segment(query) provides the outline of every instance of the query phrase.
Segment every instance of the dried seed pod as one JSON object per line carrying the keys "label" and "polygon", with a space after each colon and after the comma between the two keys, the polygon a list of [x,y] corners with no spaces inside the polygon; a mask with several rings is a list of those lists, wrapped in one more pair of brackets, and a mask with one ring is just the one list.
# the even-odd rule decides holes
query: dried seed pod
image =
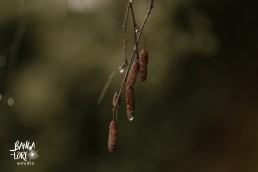
{"label": "dried seed pod", "polygon": [[148,58],[148,54],[147,50],[143,49],[140,53],[139,66],[140,66],[139,73],[141,81],[145,81],[147,78],[147,70]]}
{"label": "dried seed pod", "polygon": [[118,128],[116,123],[113,119],[110,123],[109,128],[109,133],[108,144],[108,148],[110,152],[112,152],[116,149],[115,148],[117,142]]}
{"label": "dried seed pod", "polygon": [[127,116],[130,122],[131,121],[132,121],[134,116],[135,104],[135,95],[134,88],[129,86],[127,86],[126,91],[126,104],[127,112]]}
{"label": "dried seed pod", "polygon": [[146,49],[142,49],[144,50],[141,50],[140,55],[140,60],[139,58],[140,62],[147,64],[148,64],[148,53]]}
{"label": "dried seed pod", "polygon": [[133,87],[135,83],[138,73],[139,69],[139,62],[137,61],[135,61],[132,65],[130,69],[127,81],[127,85],[131,87]]}
{"label": "dried seed pod", "polygon": [[113,97],[113,104],[114,108],[116,105],[118,108],[121,104],[121,96],[118,97],[118,93],[116,91]]}

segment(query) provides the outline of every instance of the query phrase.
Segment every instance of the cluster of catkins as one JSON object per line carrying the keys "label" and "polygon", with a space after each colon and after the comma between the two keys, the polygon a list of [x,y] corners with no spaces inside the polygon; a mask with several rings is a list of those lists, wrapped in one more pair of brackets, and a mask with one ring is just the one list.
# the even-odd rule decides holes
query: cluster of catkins
{"label": "cluster of catkins", "polygon": [[[127,80],[126,85],[126,102],[127,116],[130,122],[131,121],[132,121],[134,116],[135,104],[135,96],[134,87],[138,73],[139,73],[141,81],[145,81],[147,77],[147,71],[148,57],[148,53],[144,48],[140,53],[140,58],[133,62],[130,69]],[[113,152],[115,148],[117,140],[118,131],[118,127],[114,117],[113,119],[110,123],[109,129],[108,148],[110,152]],[[121,96],[118,97],[117,91],[114,95],[113,99],[113,103],[114,109],[121,105]]]}

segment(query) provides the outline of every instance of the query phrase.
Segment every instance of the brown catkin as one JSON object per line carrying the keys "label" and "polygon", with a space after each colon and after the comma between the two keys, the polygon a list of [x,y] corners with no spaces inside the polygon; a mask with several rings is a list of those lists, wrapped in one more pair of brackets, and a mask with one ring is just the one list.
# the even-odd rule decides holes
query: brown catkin
{"label": "brown catkin", "polygon": [[[113,97],[113,105],[115,108],[115,106],[119,107],[121,104],[121,97],[120,95],[118,99],[118,94],[116,91]],[[117,103],[116,104],[116,102],[117,102]]]}
{"label": "brown catkin", "polygon": [[127,86],[126,91],[126,102],[127,116],[130,121],[134,120],[133,119],[135,107],[135,95],[134,88],[129,86]]}
{"label": "brown catkin", "polygon": [[127,85],[130,87],[133,87],[135,83],[138,73],[139,69],[139,62],[137,61],[135,61],[132,65],[130,69],[127,81]]}
{"label": "brown catkin", "polygon": [[108,145],[108,149],[111,153],[112,152],[116,149],[115,148],[117,142],[118,128],[116,123],[113,119],[110,123],[109,128],[109,132]]}
{"label": "brown catkin", "polygon": [[139,64],[140,68],[139,69],[139,73],[141,81],[145,81],[147,78],[147,70],[148,58],[148,54],[147,50],[143,49],[140,53]]}

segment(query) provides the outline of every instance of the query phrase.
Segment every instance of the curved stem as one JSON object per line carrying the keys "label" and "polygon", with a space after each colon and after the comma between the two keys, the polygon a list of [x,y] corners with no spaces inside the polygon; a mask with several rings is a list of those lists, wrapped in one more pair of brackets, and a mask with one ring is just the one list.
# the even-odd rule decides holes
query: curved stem
{"label": "curved stem", "polygon": [[[118,97],[120,97],[121,93],[125,83],[126,83],[128,76],[129,72],[133,59],[134,56],[136,52],[136,47],[138,44],[142,34],[144,27],[145,26],[151,12],[153,8],[153,1],[155,0],[150,0],[150,2],[149,7],[142,24],[140,30],[141,31],[138,36],[136,41],[135,44],[134,48],[129,61],[128,67],[127,69],[121,85],[117,94],[118,94]],[[113,109],[114,112],[117,109],[118,99],[117,99],[115,103],[115,105]],[[129,0],[129,4],[130,2],[130,0]]]}

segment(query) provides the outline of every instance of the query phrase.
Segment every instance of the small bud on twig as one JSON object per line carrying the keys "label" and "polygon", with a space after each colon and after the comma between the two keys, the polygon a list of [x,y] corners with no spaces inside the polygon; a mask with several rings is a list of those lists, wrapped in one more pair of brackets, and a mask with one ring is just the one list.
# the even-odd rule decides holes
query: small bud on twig
{"label": "small bud on twig", "polygon": [[113,97],[113,104],[114,108],[116,105],[118,108],[121,104],[121,96],[118,97],[118,93],[116,91]]}

